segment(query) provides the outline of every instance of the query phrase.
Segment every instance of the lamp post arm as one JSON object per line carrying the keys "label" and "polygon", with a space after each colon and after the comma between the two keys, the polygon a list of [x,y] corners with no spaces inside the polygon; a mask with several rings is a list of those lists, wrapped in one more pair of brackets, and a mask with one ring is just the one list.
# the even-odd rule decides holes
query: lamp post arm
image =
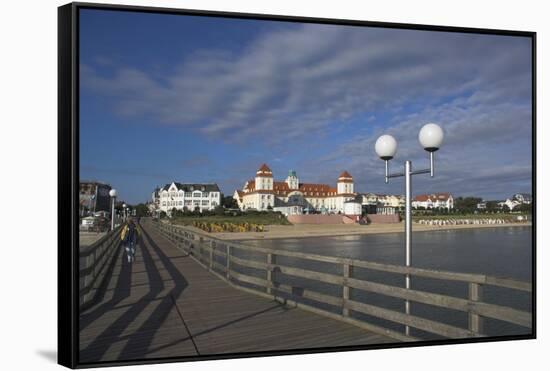
{"label": "lamp post arm", "polygon": [[405,173],[395,173],[387,175],[387,178],[394,178],[401,177],[405,176]]}
{"label": "lamp post arm", "polygon": [[434,166],[435,158],[434,151],[431,151],[430,154],[430,176],[433,177],[434,177]]}
{"label": "lamp post arm", "polygon": [[413,175],[424,174],[430,173],[431,175],[431,169],[424,169],[420,170],[413,171],[409,174]]}
{"label": "lamp post arm", "polygon": [[411,171],[411,175],[425,174],[429,173],[430,175],[430,177],[434,177],[435,167],[435,158],[434,151],[431,151],[429,152],[430,156],[430,168],[426,169],[417,170],[415,171]]}

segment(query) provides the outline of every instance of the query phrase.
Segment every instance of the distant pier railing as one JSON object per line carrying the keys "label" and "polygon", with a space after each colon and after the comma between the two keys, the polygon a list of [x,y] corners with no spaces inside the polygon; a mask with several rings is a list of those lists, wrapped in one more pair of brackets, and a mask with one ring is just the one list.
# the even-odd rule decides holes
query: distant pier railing
{"label": "distant pier railing", "polygon": [[105,279],[109,279],[107,273],[109,266],[116,254],[117,249],[120,245],[120,240],[119,236],[121,227],[119,226],[113,231],[109,232],[96,242],[89,246],[79,249],[79,302],[80,310],[84,309],[93,302],[99,290]]}
{"label": "distant pier railing", "polygon": [[[495,319],[530,329],[532,325],[531,313],[510,307],[483,302],[483,287],[492,286],[532,293],[531,283],[512,279],[476,274],[451,272],[378,263],[362,260],[253,246],[221,240],[191,229],[162,222],[155,222],[159,231],[203,266],[235,287],[286,303],[378,333],[403,341],[422,340],[417,337],[407,336],[401,331],[374,324],[358,317],[364,315],[417,329],[446,338],[467,338],[488,336],[483,332],[483,318]],[[468,317],[468,326],[461,327],[379,306],[351,297],[352,290],[449,309],[466,313]],[[468,286],[468,296],[463,298],[391,285],[359,278],[354,273],[354,268],[362,268],[374,271],[447,281],[461,282]],[[330,273],[292,265],[292,259],[313,264],[333,266]],[[279,281],[279,274],[304,281],[298,285]],[[340,288],[330,295],[319,290],[322,285],[336,286]],[[287,260],[283,265],[278,260]]]}

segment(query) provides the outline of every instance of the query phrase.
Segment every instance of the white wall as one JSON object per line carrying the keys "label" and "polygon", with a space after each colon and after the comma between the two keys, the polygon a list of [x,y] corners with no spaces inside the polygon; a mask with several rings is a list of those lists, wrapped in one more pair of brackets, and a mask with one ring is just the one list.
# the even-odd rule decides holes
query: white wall
{"label": "white wall", "polygon": [[[0,23],[3,53],[1,74],[4,103],[2,107],[2,141],[0,156],[14,161],[3,161],[0,191],[5,195],[10,194],[15,182],[24,194],[34,194],[35,182],[25,182],[31,172],[33,179],[41,179],[41,193],[52,196],[42,198],[42,205],[50,217],[33,226],[33,233],[29,233],[28,226],[19,221],[27,219],[28,208],[20,208],[18,197],[4,197],[5,213],[0,213],[2,229],[2,246],[25,247],[9,249],[9,258],[0,260],[0,282],[4,298],[17,298],[17,305],[2,305],[2,337],[9,340],[9,351],[3,352],[2,365],[5,370],[61,370],[55,363],[56,333],[56,293],[57,247],[56,188],[57,134],[56,130],[57,12],[56,7],[65,1],[42,0],[38,1],[8,1],[3,4]],[[297,15],[367,20],[528,30],[539,31],[538,58],[539,75],[538,138],[540,144],[550,141],[550,126],[541,124],[550,120],[548,105],[541,104],[550,98],[550,75],[543,67],[550,65],[550,26],[544,1],[526,0],[522,1],[468,0],[445,2],[439,0],[393,1],[359,1],[353,0],[327,1],[263,0],[154,0],[156,6],[241,11],[257,13]],[[503,371],[524,369],[528,367],[542,369],[547,362],[550,343],[549,296],[539,289],[539,339],[535,341],[521,341],[347,352],[158,365],[154,366],[129,366],[119,370],[242,371],[297,369],[336,370],[346,365],[373,370],[399,369],[406,370],[440,371],[443,364],[446,371],[461,371],[472,368]],[[538,202],[541,211],[550,208],[549,193],[541,191],[550,183],[550,175],[540,164],[550,163],[550,147],[539,145]],[[537,254],[539,277],[538,287],[544,288],[550,286],[550,272],[541,265],[550,259],[550,252],[542,247],[550,241],[539,227],[539,249]],[[550,225],[549,213],[538,213],[539,226]],[[135,5],[151,5],[153,0],[119,1]],[[37,246],[30,259],[27,247]],[[17,285],[13,285],[13,277],[18,277]],[[29,136],[29,124],[33,132]],[[106,4],[114,1],[102,0]]]}

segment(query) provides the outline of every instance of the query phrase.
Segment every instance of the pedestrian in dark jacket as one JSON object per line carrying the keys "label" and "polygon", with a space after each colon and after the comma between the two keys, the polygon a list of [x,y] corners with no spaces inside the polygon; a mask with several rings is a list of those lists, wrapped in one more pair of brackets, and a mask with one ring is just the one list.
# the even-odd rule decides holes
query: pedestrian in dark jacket
{"label": "pedestrian in dark jacket", "polygon": [[135,224],[131,218],[123,228],[121,234],[121,240],[125,249],[127,254],[127,258],[129,263],[133,262],[135,259],[136,246],[137,247],[140,234],[139,230]]}

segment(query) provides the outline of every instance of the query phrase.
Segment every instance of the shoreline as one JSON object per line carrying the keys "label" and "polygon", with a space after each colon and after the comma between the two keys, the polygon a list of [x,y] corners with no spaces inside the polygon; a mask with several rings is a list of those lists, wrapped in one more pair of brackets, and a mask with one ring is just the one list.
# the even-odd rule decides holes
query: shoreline
{"label": "shoreline", "polygon": [[[404,222],[389,224],[356,225],[354,224],[326,224],[322,225],[310,224],[301,224],[289,226],[273,225],[266,226],[267,231],[261,232],[209,233],[193,227],[189,227],[202,233],[221,240],[230,241],[265,240],[288,239],[323,237],[354,236],[374,234],[404,233]],[[532,223],[528,222],[525,223],[485,224],[471,225],[454,225],[436,226],[413,224],[413,232],[422,232],[452,230],[493,228],[520,227],[531,227]]]}

